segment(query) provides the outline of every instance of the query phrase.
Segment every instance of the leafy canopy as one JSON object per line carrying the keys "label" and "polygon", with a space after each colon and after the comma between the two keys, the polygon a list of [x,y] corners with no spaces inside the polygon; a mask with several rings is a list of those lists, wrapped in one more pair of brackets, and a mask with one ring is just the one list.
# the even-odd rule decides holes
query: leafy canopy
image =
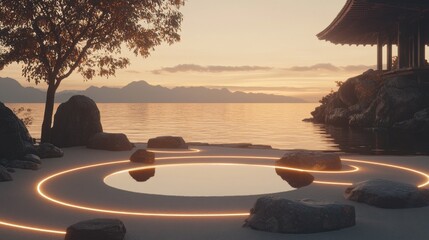
{"label": "leafy canopy", "polygon": [[61,81],[69,76],[75,70],[81,73],[86,81],[97,75],[107,77],[114,74],[117,69],[125,68],[129,63],[129,59],[122,57],[117,57],[121,52],[121,47],[126,47],[138,55],[147,57],[152,49],[163,42],[171,44],[180,40],[179,33],[182,17],[179,8],[184,4],[184,0],[0,0],[0,70],[15,61],[23,65],[23,74],[28,81],[33,80],[38,84],[43,81],[57,88]]}

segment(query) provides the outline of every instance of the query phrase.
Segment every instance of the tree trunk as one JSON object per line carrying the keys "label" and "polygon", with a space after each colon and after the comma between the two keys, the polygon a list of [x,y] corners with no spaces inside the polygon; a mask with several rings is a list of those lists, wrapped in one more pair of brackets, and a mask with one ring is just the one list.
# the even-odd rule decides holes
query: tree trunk
{"label": "tree trunk", "polygon": [[55,97],[56,89],[55,85],[50,83],[48,87],[46,98],[45,108],[44,117],[42,125],[41,140],[43,143],[52,141],[51,140],[51,129],[53,112]]}

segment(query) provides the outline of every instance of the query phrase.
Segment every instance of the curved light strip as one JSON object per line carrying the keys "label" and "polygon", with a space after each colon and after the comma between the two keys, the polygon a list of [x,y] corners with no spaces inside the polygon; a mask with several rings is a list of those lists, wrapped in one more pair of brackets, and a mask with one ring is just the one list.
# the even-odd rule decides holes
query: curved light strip
{"label": "curved light strip", "polygon": [[398,165],[387,164],[383,163],[366,161],[360,160],[346,159],[342,159],[342,161],[358,163],[362,163],[366,164],[382,166],[387,167],[394,168],[398,169],[415,173],[423,176],[426,178],[426,182],[423,183],[417,186],[419,188],[425,187],[425,186],[429,185],[429,175],[425,173],[411,168],[405,167]]}
{"label": "curved light strip", "polygon": [[194,153],[198,153],[202,151],[200,149],[192,148],[185,150],[187,151],[182,151],[170,150],[172,151],[166,150],[161,150],[148,148],[147,151],[155,153],[172,153],[177,154]]}
{"label": "curved light strip", "polygon": [[18,224],[7,222],[1,221],[0,219],[0,225],[16,228],[33,231],[48,233],[63,235],[67,234],[66,233],[65,231],[58,230],[48,229],[32,226]]}

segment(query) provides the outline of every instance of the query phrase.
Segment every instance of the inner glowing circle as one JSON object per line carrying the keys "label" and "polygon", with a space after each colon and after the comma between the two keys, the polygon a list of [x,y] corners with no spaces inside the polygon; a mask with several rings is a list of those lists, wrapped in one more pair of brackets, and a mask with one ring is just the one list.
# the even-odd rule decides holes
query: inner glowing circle
{"label": "inner glowing circle", "polygon": [[242,164],[202,163],[200,164],[191,164],[167,165],[131,171],[125,170],[110,175],[105,178],[104,182],[111,187],[123,190],[140,193],[173,196],[194,196],[202,197],[225,196],[240,196],[268,194],[295,190],[277,174],[274,168],[265,166]]}

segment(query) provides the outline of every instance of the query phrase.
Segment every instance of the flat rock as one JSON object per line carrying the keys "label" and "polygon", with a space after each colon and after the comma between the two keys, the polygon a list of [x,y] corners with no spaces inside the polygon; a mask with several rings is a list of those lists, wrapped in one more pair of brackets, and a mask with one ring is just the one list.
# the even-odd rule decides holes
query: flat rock
{"label": "flat rock", "polygon": [[59,158],[64,156],[64,154],[63,150],[59,148],[52,144],[48,143],[42,143],[36,148],[37,150],[37,154],[38,154],[40,158],[44,159],[45,158]]}
{"label": "flat rock", "polygon": [[182,137],[166,136],[163,136],[154,138],[148,140],[147,147],[150,148],[159,148],[178,149],[188,149],[188,146]]}
{"label": "flat rock", "polygon": [[62,147],[85,146],[90,138],[95,134],[102,132],[102,128],[99,109],[94,101],[88,97],[81,95],[76,95],[71,97],[68,101],[59,105],[54,117],[54,122],[52,130],[52,142],[55,146]]}
{"label": "flat rock", "polygon": [[37,170],[40,168],[40,164],[34,163],[36,162],[17,160],[2,160],[1,164],[6,167],[9,168],[25,169],[30,170]]}
{"label": "flat rock", "polygon": [[130,161],[132,162],[149,164],[153,164],[155,161],[155,153],[148,151],[144,149],[137,149],[130,157]]}
{"label": "flat rock", "polygon": [[334,203],[324,203],[307,200],[291,201],[293,200],[269,197],[263,197],[258,199],[255,205],[251,210],[249,218],[246,221],[244,226],[257,230],[263,231],[283,233],[312,233],[328,231],[351,227],[355,225],[355,210],[353,206]]}
{"label": "flat rock", "polygon": [[301,150],[291,151],[286,153],[280,160],[278,160],[276,164],[295,168],[314,170],[323,171],[330,171],[341,170],[342,168],[341,160],[339,154],[333,153],[329,153],[317,151]]}
{"label": "flat rock", "polygon": [[420,189],[413,185],[404,183],[380,179],[375,179],[357,183],[346,189],[344,195],[346,199],[367,204],[375,207],[395,209],[400,208],[411,208],[429,206],[429,190],[424,189]]}
{"label": "flat rock", "polygon": [[12,176],[11,176],[6,168],[0,165],[0,182],[12,181],[13,180]]}
{"label": "flat rock", "polygon": [[103,150],[114,151],[127,151],[131,150],[134,146],[128,139],[126,135],[121,133],[98,133],[94,135],[88,140],[87,147],[87,148]]}
{"label": "flat rock", "polygon": [[67,228],[65,240],[123,240],[126,232],[126,229],[122,221],[115,219],[94,219],[76,223]]}
{"label": "flat rock", "polygon": [[40,157],[34,154],[27,154],[20,160],[32,162],[38,164],[42,164]]}

